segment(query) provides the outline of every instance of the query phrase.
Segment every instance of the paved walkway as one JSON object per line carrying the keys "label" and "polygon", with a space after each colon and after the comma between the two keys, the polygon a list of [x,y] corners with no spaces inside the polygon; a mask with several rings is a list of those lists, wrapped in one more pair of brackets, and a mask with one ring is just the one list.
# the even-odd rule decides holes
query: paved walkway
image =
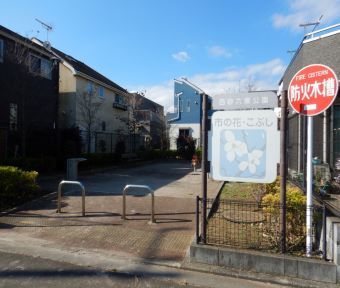
{"label": "paved walkway", "polygon": [[[120,169],[116,168],[79,177],[86,187],[86,216],[81,218],[81,198],[78,192],[71,190],[64,195],[62,202],[62,213],[56,214],[56,197],[46,198],[30,205],[23,210],[0,218],[0,240],[26,241],[32,244],[41,240],[44,246],[73,251],[95,251],[106,254],[119,255],[125,257],[140,258],[174,265],[182,261],[195,234],[195,197],[201,193],[201,172],[193,172],[188,162],[167,162]],[[137,184],[148,185],[155,190],[155,224],[149,224],[151,209],[151,196],[142,191],[132,190],[127,199],[127,212],[128,220],[123,221],[121,217],[122,207],[122,190],[126,184]],[[208,180],[208,197],[214,197],[219,189],[220,183]],[[49,177],[40,181],[41,185],[48,188],[56,187],[60,179]]]}

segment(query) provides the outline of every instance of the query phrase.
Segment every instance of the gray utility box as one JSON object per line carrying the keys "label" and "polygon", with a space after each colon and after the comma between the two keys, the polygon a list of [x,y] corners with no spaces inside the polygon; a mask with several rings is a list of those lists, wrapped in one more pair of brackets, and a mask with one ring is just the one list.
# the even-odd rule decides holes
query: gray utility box
{"label": "gray utility box", "polygon": [[86,158],[69,158],[71,159],[67,159],[67,180],[76,181],[78,177],[78,163],[87,160]]}

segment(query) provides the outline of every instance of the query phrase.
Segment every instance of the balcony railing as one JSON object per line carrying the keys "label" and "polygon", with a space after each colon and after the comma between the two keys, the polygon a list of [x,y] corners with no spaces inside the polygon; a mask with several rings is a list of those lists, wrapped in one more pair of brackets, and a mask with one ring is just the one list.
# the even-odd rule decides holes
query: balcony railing
{"label": "balcony railing", "polygon": [[114,108],[126,111],[127,109],[127,105],[121,103],[113,102],[113,108]]}

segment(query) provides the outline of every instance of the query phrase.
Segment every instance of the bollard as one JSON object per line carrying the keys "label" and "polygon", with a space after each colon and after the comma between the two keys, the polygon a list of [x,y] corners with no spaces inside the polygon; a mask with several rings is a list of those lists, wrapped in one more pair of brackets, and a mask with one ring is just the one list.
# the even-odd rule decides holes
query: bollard
{"label": "bollard", "polygon": [[155,223],[154,210],[154,204],[155,206],[154,197],[154,192],[149,186],[143,185],[126,185],[123,191],[123,200],[122,219],[125,220],[126,220],[126,195],[127,191],[131,188],[136,188],[145,189],[151,192],[151,222],[154,223]]}
{"label": "bollard", "polygon": [[62,186],[64,186],[66,184],[79,186],[81,188],[82,192],[82,216],[85,216],[85,188],[83,184],[81,182],[77,181],[71,181],[63,180],[59,183],[58,188],[58,192],[57,209],[57,213],[61,213],[61,198]]}

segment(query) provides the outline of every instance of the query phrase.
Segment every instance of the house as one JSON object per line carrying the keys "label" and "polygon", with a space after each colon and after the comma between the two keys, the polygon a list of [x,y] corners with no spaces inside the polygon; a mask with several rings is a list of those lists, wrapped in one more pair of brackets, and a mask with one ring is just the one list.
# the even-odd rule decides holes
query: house
{"label": "house", "polygon": [[[74,128],[79,129],[82,140],[82,152],[99,152],[104,153],[111,152],[115,152],[118,143],[124,143],[124,151],[130,149],[128,124],[129,120],[128,107],[127,100],[129,96],[128,91],[79,60],[53,47],[48,48],[60,61],[59,68],[60,72],[59,91],[59,107],[58,112],[60,129],[70,129]],[[43,43],[39,39],[33,38],[33,42],[43,46]]]}
{"label": "house", "polygon": [[[306,34],[279,83],[282,90],[288,90],[289,84],[293,76],[297,72],[304,67],[311,64],[321,64],[326,65],[334,71],[338,79],[340,78],[340,23],[332,26]],[[340,173],[340,89],[339,89],[334,104],[323,113],[313,117],[314,127],[313,132],[314,136],[313,143],[313,157],[317,157],[322,163],[328,163],[331,169],[336,173]],[[307,117],[295,113],[290,109],[289,117],[288,164],[289,169],[294,172],[304,172],[305,167],[307,125],[306,127]]]}
{"label": "house", "polygon": [[34,43],[30,40],[0,25],[0,87],[1,91],[0,104],[0,160],[10,157],[23,156],[37,156],[56,155],[58,148],[57,130],[58,126],[57,112],[58,102],[58,85],[59,77],[58,60],[54,55],[43,47]]}
{"label": "house", "polygon": [[166,147],[165,132],[166,134],[165,126],[164,107],[157,103],[147,98],[143,95],[139,93],[131,93],[132,101],[131,100],[133,116],[136,122],[136,126],[134,132],[138,132],[142,139],[144,139],[144,144],[140,142],[140,146],[147,148],[146,145],[150,148],[157,149],[163,149]]}
{"label": "house", "polygon": [[[180,136],[185,138],[190,137],[196,142],[196,147],[201,146],[201,130],[202,108],[202,96],[205,92],[185,78],[174,79],[174,113],[168,113],[167,116],[168,129],[170,144],[170,149],[177,149],[177,140]],[[208,110],[210,110],[212,99],[208,96]]]}

